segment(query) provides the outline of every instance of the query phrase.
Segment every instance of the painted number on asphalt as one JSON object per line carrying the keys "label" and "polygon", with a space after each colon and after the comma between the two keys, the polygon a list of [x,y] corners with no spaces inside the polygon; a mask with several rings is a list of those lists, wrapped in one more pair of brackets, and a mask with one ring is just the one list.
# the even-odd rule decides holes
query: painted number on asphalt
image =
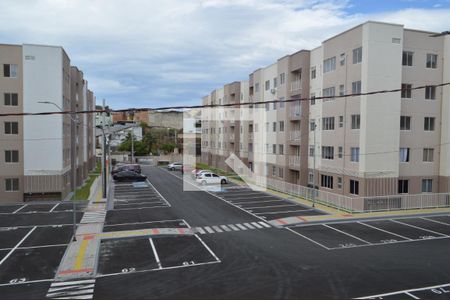
{"label": "painted number on asphalt", "polygon": [[387,239],[385,240],[381,240],[382,243],[393,243],[398,241],[395,239]]}
{"label": "painted number on asphalt", "polygon": [[28,280],[25,278],[16,278],[9,281],[10,284],[15,284],[25,282]]}
{"label": "painted number on asphalt", "polygon": [[355,247],[356,245],[352,243],[346,243],[344,244],[339,244],[339,247],[344,248]]}
{"label": "painted number on asphalt", "polygon": [[433,236],[428,235],[426,236],[420,236],[420,239],[432,239],[435,237]]}
{"label": "painted number on asphalt", "polygon": [[134,272],[137,270],[134,268],[125,268],[120,271],[123,273],[129,273]]}
{"label": "painted number on asphalt", "polygon": [[194,265],[196,263],[193,261],[188,261],[190,262],[186,261],[184,262],[183,263],[184,266],[190,265]]}

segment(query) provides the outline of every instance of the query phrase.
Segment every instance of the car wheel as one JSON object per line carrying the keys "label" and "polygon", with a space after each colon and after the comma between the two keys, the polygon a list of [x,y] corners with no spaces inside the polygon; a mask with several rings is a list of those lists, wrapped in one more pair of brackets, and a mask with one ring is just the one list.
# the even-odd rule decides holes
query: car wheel
{"label": "car wheel", "polygon": [[174,171],[174,168],[171,168],[170,171]]}
{"label": "car wheel", "polygon": [[206,181],[202,181],[201,183],[202,185],[206,185],[207,184]]}
{"label": "car wheel", "polygon": [[221,184],[226,184],[228,182],[224,179],[222,179],[221,182]]}

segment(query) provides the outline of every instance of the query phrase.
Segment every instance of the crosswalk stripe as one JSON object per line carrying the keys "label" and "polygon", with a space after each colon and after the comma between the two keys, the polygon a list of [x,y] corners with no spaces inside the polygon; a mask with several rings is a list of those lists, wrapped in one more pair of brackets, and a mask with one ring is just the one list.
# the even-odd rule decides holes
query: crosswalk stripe
{"label": "crosswalk stripe", "polygon": [[239,231],[239,229],[237,227],[232,224],[228,224],[228,225],[231,229],[235,231]]}
{"label": "crosswalk stripe", "polygon": [[271,228],[271,226],[270,225],[266,223],[261,221],[262,222],[257,222],[267,228]]}
{"label": "crosswalk stripe", "polygon": [[54,282],[50,285],[53,287],[54,286],[63,286],[72,285],[76,285],[84,283],[95,283],[95,279],[91,279],[87,280],[71,281]]}
{"label": "crosswalk stripe", "polygon": [[247,230],[248,229],[241,224],[236,224],[236,226],[243,230]]}
{"label": "crosswalk stripe", "polygon": [[213,229],[219,233],[223,232],[224,231],[217,226],[212,226]]}
{"label": "crosswalk stripe", "polygon": [[206,232],[202,229],[204,228],[198,227],[196,228],[197,230],[200,234],[205,234]]}
{"label": "crosswalk stripe", "polygon": [[259,229],[264,228],[256,222],[252,222],[251,224],[257,228]]}
{"label": "crosswalk stripe", "polygon": [[230,229],[225,225],[221,225],[219,226],[227,232],[231,231],[231,229]]}
{"label": "crosswalk stripe", "polygon": [[54,299],[93,299],[93,296],[95,284],[95,279],[89,279],[85,280],[68,281],[58,282],[53,282],[50,287],[46,295],[47,298]]}
{"label": "crosswalk stripe", "polygon": [[248,223],[244,223],[242,224],[250,229],[254,229],[256,228],[252,226]]}
{"label": "crosswalk stripe", "polygon": [[209,233],[214,233],[214,232],[209,226],[205,226],[204,229]]}
{"label": "crosswalk stripe", "polygon": [[[61,286],[59,287],[51,287],[48,291],[49,294],[52,293],[59,291],[74,289],[73,288],[72,286]],[[94,288],[94,284],[90,284],[92,285],[83,286],[83,288],[87,289],[90,288]],[[81,291],[81,288],[80,289]]]}

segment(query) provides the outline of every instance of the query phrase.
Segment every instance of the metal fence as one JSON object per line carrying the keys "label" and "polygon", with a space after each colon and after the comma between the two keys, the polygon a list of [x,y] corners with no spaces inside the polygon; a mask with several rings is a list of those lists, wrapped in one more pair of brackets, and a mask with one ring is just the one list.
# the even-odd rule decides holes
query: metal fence
{"label": "metal fence", "polygon": [[290,195],[299,197],[341,210],[354,213],[401,210],[420,209],[450,207],[450,193],[411,194],[405,195],[396,195],[369,197],[351,197],[315,189],[274,179],[262,177],[257,177],[255,183],[261,186],[265,185],[269,189]]}

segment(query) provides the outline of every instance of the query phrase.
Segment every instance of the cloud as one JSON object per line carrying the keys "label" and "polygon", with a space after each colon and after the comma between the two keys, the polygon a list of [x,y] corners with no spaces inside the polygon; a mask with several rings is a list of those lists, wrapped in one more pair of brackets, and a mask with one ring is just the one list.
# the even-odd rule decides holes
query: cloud
{"label": "cloud", "polygon": [[372,13],[349,12],[353,4],[347,0],[163,0],[76,0],[1,0],[0,5],[2,16],[0,23],[0,43],[30,43],[62,45],[69,55],[72,63],[82,69],[98,99],[104,98],[114,107],[147,106],[158,106],[176,104],[198,104],[205,93],[228,82],[246,79],[254,69],[270,64],[278,58],[301,49],[310,49],[320,45],[322,40],[369,19],[405,24],[409,28],[441,31],[450,29],[449,2],[439,2],[440,8],[414,8],[414,2],[403,2],[404,7],[384,12]]}

